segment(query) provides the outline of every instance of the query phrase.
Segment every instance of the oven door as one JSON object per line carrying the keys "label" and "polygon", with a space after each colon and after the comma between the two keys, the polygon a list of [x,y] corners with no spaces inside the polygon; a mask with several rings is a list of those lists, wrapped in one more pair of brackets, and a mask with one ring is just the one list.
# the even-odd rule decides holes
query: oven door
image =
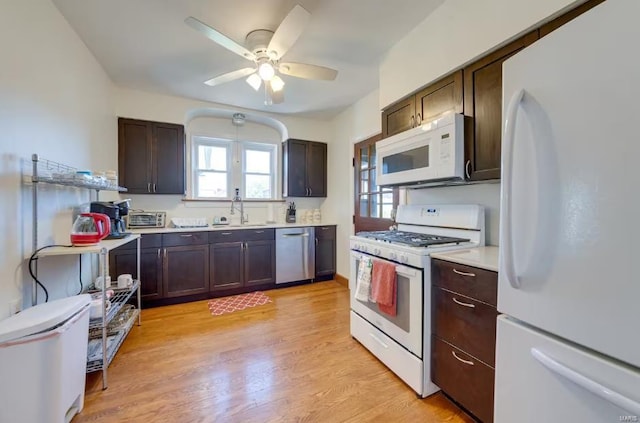
{"label": "oven door", "polygon": [[[360,258],[367,255],[355,251],[351,251],[349,284],[350,288],[350,301],[351,309],[370,323],[400,344],[419,358],[423,356],[423,344],[422,340],[423,328],[423,270],[396,264],[397,284],[397,316],[391,316],[380,311],[376,303],[359,301],[355,298],[357,274]],[[372,256],[368,256],[375,260],[388,261]]]}

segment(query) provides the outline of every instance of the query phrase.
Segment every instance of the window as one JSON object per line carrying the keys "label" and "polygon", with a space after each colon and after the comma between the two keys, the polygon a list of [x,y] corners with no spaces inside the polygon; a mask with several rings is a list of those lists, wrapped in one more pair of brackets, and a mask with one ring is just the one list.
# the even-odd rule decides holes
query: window
{"label": "window", "polygon": [[235,141],[199,136],[193,136],[192,141],[192,197],[196,199],[209,199],[230,200],[235,193],[235,188],[240,188],[240,192],[243,199],[268,200],[278,199],[277,174],[277,156],[278,148],[276,144],[242,141]]}
{"label": "window", "polygon": [[384,188],[377,185],[376,180],[376,153],[375,142],[382,138],[378,135],[354,145],[355,201],[355,214],[354,218],[355,232],[373,230],[386,230],[393,222],[392,217],[392,210],[398,206],[398,188]]}

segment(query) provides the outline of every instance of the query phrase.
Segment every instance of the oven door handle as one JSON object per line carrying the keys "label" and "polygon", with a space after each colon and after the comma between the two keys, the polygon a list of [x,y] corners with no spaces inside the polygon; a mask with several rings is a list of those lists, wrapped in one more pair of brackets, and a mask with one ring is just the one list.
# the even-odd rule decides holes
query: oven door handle
{"label": "oven door handle", "polygon": [[411,277],[415,277],[417,274],[416,270],[408,267],[402,266],[397,266],[396,265],[395,270],[397,274],[411,278]]}

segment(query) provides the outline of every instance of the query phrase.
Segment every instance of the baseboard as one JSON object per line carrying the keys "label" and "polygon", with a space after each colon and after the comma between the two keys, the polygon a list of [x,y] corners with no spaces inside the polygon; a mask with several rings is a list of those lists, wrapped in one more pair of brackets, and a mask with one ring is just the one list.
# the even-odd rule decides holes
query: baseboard
{"label": "baseboard", "polygon": [[348,278],[345,277],[337,273],[336,273],[334,277],[335,281],[347,288],[349,287],[349,282]]}

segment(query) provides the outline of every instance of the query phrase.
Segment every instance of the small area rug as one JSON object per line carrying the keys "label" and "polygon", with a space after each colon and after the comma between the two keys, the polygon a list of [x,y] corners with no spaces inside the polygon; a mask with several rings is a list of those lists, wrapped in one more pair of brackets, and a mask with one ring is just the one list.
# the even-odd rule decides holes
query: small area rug
{"label": "small area rug", "polygon": [[272,302],[272,301],[267,295],[259,291],[250,293],[213,299],[208,302],[208,307],[212,315],[216,316],[257,306],[266,304]]}

